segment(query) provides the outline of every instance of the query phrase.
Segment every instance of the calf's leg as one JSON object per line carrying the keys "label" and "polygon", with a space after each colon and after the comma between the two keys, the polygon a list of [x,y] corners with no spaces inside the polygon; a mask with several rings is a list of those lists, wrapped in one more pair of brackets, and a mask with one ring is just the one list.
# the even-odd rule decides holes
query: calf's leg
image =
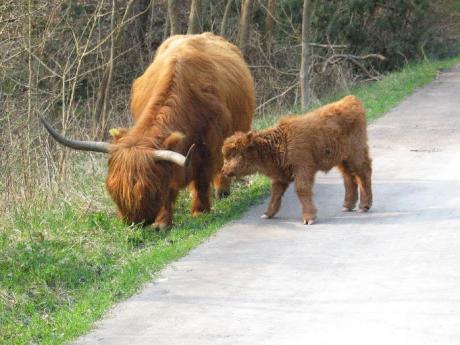
{"label": "calf's leg", "polygon": [[367,212],[371,208],[373,199],[371,181],[372,170],[371,167],[371,162],[368,157],[363,163],[360,168],[356,173],[357,175],[357,179],[359,187],[360,195],[359,212]]}
{"label": "calf's leg", "polygon": [[350,167],[348,162],[344,161],[342,164],[338,165],[338,169],[339,169],[343,177],[345,190],[345,196],[343,206],[343,211],[351,211],[355,208],[358,198],[358,185],[355,177]]}
{"label": "calf's leg", "polygon": [[367,150],[361,159],[356,159],[352,162],[350,162],[351,168],[355,173],[360,195],[359,212],[364,212],[368,211],[371,207],[373,198],[372,194],[371,177],[372,173],[371,160],[369,156]]}
{"label": "calf's leg", "polygon": [[262,216],[262,218],[271,218],[276,215],[276,214],[279,210],[281,203],[282,197],[289,185],[289,183],[284,182],[276,180],[272,180],[272,195],[267,209]]}
{"label": "calf's leg", "polygon": [[302,211],[303,223],[306,225],[313,225],[316,219],[317,210],[313,202],[313,195],[312,190],[316,171],[306,170],[303,169],[296,172],[294,180],[296,192],[301,203],[302,207]]}

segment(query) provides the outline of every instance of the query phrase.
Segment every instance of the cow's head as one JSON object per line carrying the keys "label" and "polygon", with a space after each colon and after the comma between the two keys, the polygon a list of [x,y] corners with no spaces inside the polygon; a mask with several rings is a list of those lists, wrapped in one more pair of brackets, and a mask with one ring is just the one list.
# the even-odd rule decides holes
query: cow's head
{"label": "cow's head", "polygon": [[143,223],[147,225],[153,223],[158,213],[169,197],[171,188],[179,189],[180,186],[174,186],[173,176],[180,174],[185,174],[191,163],[195,145],[191,146],[186,156],[172,150],[169,148],[177,148],[183,138],[182,134],[174,131],[162,144],[162,149],[153,149],[149,139],[133,139],[123,133],[111,133],[114,138],[112,143],[89,141],[82,141],[70,139],[57,132],[45,119],[40,120],[53,138],[63,145],[78,150],[89,151],[105,153],[109,155],[108,173],[106,181],[107,190],[117,205],[121,218],[128,223]]}
{"label": "cow's head", "polygon": [[239,177],[255,173],[257,171],[258,153],[255,144],[253,132],[246,133],[238,132],[225,140],[222,149],[224,160],[224,164],[221,172],[224,176],[231,177]]}

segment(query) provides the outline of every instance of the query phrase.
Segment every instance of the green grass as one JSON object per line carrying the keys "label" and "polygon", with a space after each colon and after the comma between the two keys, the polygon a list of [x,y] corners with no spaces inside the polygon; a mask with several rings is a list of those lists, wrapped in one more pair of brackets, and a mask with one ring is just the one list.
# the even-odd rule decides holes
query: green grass
{"label": "green grass", "polygon": [[[177,226],[165,234],[138,227],[127,227],[110,212],[99,211],[85,212],[84,208],[74,207],[65,203],[56,208],[41,208],[42,212],[21,212],[16,215],[13,228],[3,233],[0,248],[0,344],[59,344],[81,334],[115,302],[132,295],[137,289],[170,261],[180,258],[230,220],[236,218],[268,192],[264,179],[254,179],[248,188],[236,184],[230,197],[214,203],[214,212],[198,218],[189,217],[189,196],[183,192],[178,201],[175,220]],[[16,232],[21,232],[20,241],[13,239]]]}
{"label": "green grass", "polygon": [[[52,203],[34,201],[17,211],[11,219],[0,219],[1,230],[0,235],[0,344],[61,344],[89,330],[94,321],[100,318],[112,304],[131,295],[168,263],[179,258],[210,236],[222,225],[232,219],[238,218],[249,206],[258,202],[270,190],[267,178],[253,177],[248,184],[235,185],[229,198],[214,202],[214,210],[211,214],[195,218],[189,216],[189,198],[184,192],[179,199],[175,215],[176,227],[167,233],[157,233],[137,227],[126,226],[115,217],[113,206],[103,190],[103,169],[98,168],[94,175],[87,176],[83,162],[81,170],[75,180],[78,185],[75,197],[63,193]],[[410,65],[400,72],[389,74],[383,80],[350,90],[364,102],[371,120],[389,110],[417,88],[433,80],[439,69],[450,67],[460,59]],[[260,128],[265,127],[277,120],[276,115],[257,119],[253,127]],[[344,94],[338,94],[325,101],[339,99]],[[93,194],[90,201],[80,196]],[[97,161],[95,166],[103,166],[102,161]]]}
{"label": "green grass", "polygon": [[352,90],[352,93],[362,100],[366,109],[370,120],[374,119],[387,112],[402,100],[417,89],[431,82],[437,75],[439,70],[451,67],[460,61],[460,57],[447,60],[421,63],[409,65],[401,71],[386,75],[383,80],[364,86]]}

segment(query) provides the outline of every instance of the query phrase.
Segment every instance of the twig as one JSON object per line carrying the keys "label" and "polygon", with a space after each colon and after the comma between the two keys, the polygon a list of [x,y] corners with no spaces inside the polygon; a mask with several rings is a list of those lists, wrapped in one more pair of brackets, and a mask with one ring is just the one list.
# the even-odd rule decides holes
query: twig
{"label": "twig", "polygon": [[363,60],[371,58],[376,58],[383,61],[387,58],[380,54],[369,54],[361,56],[358,56],[350,54],[335,54],[328,58],[327,58],[323,64],[322,70],[323,74],[329,64],[334,64],[341,60],[347,60],[351,62],[357,66],[370,78],[375,80],[379,78],[370,73],[358,60]]}
{"label": "twig", "polygon": [[270,69],[275,71],[280,74],[292,76],[296,76],[298,75],[298,71],[294,72],[296,73],[282,71],[278,69],[271,65],[250,65],[252,66],[248,66],[252,69]]}
{"label": "twig", "polygon": [[[324,44],[311,42],[310,41],[309,46],[315,47],[319,47],[332,49],[337,48],[347,48],[351,47],[349,45],[335,44]],[[301,44],[297,44],[297,45],[292,46],[292,48],[300,48],[301,46]]]}
{"label": "twig", "polygon": [[289,87],[284,91],[280,94],[273,97],[263,103],[256,108],[256,112],[260,109],[267,105],[269,103],[270,103],[275,100],[286,95],[289,91],[298,86],[298,82],[296,81],[294,84]]}
{"label": "twig", "polygon": [[8,23],[12,23],[13,22],[18,21],[18,20],[31,15],[35,13],[48,6],[48,4],[45,4],[33,11],[29,11],[29,12],[22,15],[16,17],[3,20],[0,21],[0,24]]}

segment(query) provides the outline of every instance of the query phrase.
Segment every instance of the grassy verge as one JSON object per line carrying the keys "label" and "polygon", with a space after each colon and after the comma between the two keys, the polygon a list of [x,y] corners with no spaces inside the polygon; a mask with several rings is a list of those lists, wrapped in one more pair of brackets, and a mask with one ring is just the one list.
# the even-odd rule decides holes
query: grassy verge
{"label": "grassy verge", "polygon": [[[145,282],[168,263],[181,257],[211,235],[223,224],[240,216],[247,208],[260,200],[269,190],[268,180],[256,176],[247,184],[234,186],[230,198],[214,202],[214,211],[210,214],[192,220],[188,210],[190,201],[184,192],[179,199],[175,216],[176,227],[168,233],[156,233],[136,227],[127,227],[114,217],[112,204],[103,191],[103,171],[99,170],[91,178],[83,174],[78,177],[80,194],[88,195],[87,185],[97,185],[101,188],[92,199],[75,202],[63,197],[51,205],[32,203],[17,211],[13,219],[0,220],[1,231],[0,236],[0,344],[61,344],[87,331],[95,320],[101,317],[112,304],[133,294]],[[368,111],[369,118],[373,119],[386,112],[418,87],[425,85],[435,77],[439,69],[450,67],[460,59],[411,65],[399,72],[387,75],[383,80],[349,91],[362,99]],[[258,118],[254,127],[259,128],[272,124],[277,117]],[[337,95],[325,101],[331,101],[343,95]]]}

